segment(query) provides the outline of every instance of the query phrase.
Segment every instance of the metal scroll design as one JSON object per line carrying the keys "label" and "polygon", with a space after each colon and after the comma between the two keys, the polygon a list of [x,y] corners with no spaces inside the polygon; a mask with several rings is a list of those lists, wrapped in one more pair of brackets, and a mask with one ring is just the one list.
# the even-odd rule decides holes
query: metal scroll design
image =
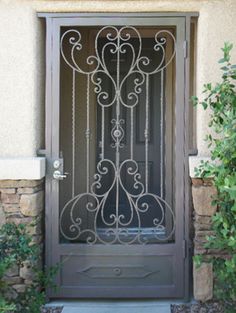
{"label": "metal scroll design", "polygon": [[[131,26],[126,26],[119,28],[112,26],[106,26],[97,32],[95,40],[95,54],[87,57],[85,61],[81,61],[80,54],[83,49],[81,33],[76,29],[70,29],[64,32],[61,38],[61,54],[63,59],[72,70],[73,74],[73,82],[72,93],[75,88],[75,72],[86,75],[87,79],[87,126],[85,132],[87,146],[86,150],[87,164],[87,177],[86,192],[79,194],[75,194],[74,181],[75,149],[75,106],[74,95],[72,98],[72,196],[62,209],[60,216],[60,231],[64,238],[70,241],[80,240],[90,244],[100,243],[107,244],[144,244],[149,242],[149,238],[154,238],[158,241],[166,241],[172,238],[175,230],[175,218],[173,210],[164,198],[162,190],[160,195],[149,192],[148,180],[149,176],[148,162],[149,144],[149,123],[150,117],[148,95],[150,76],[159,72],[163,75],[165,69],[171,62],[175,56],[175,39],[172,33],[167,30],[158,31],[154,38],[153,50],[161,55],[158,64],[153,64],[155,61],[142,54],[142,39],[137,29]],[[101,160],[97,162],[94,180],[90,182],[89,164],[90,144],[90,127],[89,123],[90,97],[91,90],[95,91],[97,104],[101,109],[102,114],[101,137]],[[141,177],[138,164],[134,158],[133,137],[133,127],[134,109],[140,104],[139,96],[143,90],[146,94],[145,113],[146,111],[144,132],[145,142],[145,177]],[[116,116],[111,121],[111,135],[112,142],[111,146],[114,150],[115,156],[115,161],[106,158],[104,146],[104,119],[105,109],[115,105]],[[130,158],[121,161],[120,152],[124,144],[125,130],[123,126],[126,122],[121,115],[121,106],[130,111]],[[153,209],[157,216],[152,220],[151,237],[144,234],[142,219]],[[126,73],[120,74],[120,64],[121,58],[126,56],[128,50],[131,57]],[[116,70],[112,74],[106,59],[107,52],[114,56]],[[111,194],[115,195],[114,211],[107,215],[105,211],[107,209]],[[166,52],[167,36],[173,41],[173,53],[167,57]],[[132,88],[124,97],[123,89],[128,79],[133,81]],[[109,80],[113,90],[112,95],[104,88],[103,79]],[[126,204],[125,213],[120,211],[121,195],[126,197]],[[103,46],[99,45],[99,38],[107,38]],[[84,219],[88,219],[93,222],[87,228]],[[135,223],[135,231],[131,232],[129,227]],[[167,215],[170,222],[166,223]]]}

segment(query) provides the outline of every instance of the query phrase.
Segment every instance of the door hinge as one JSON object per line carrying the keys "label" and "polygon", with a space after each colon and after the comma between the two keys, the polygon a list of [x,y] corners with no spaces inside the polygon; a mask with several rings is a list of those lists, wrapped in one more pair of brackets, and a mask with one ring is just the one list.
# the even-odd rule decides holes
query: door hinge
{"label": "door hinge", "polygon": [[188,56],[188,44],[187,40],[185,40],[183,45],[184,53],[184,58],[186,59]]}
{"label": "door hinge", "polygon": [[184,260],[187,256],[187,241],[185,240],[184,239],[182,243],[183,255]]}

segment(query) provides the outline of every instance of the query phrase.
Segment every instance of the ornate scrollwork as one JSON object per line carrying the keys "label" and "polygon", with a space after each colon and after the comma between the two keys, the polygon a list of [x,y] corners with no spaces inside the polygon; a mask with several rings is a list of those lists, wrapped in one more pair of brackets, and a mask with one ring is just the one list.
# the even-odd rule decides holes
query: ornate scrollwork
{"label": "ornate scrollwork", "polygon": [[[112,26],[106,26],[97,32],[95,40],[95,55],[87,56],[86,65],[81,64],[80,55],[83,49],[81,34],[77,29],[66,30],[61,37],[61,54],[65,62],[72,70],[87,76],[89,82],[93,85],[93,89],[96,96],[97,104],[104,110],[112,106],[116,106],[116,117],[111,120],[112,127],[110,135],[112,139],[111,147],[115,150],[116,158],[115,162],[104,157],[104,152],[101,160],[97,162],[94,180],[85,193],[76,195],[66,203],[60,214],[60,230],[63,237],[71,241],[80,240],[90,244],[100,243],[109,244],[115,243],[124,244],[140,243],[144,244],[148,242],[150,238],[160,241],[166,241],[173,236],[175,228],[175,220],[173,211],[169,204],[160,196],[149,192],[147,184],[143,183],[143,178],[140,173],[138,163],[134,160],[132,152],[130,158],[120,162],[120,150],[124,145],[125,132],[123,126],[126,122],[120,115],[120,106],[131,111],[139,104],[139,96],[150,76],[164,70],[171,62],[175,55],[175,39],[172,33],[167,30],[159,31],[155,34],[153,50],[161,56],[158,64],[150,64],[155,62],[142,54],[142,39],[137,29],[131,26],[126,26],[119,28]],[[145,234],[142,219],[150,212],[155,212],[155,216],[152,221],[151,235]],[[126,72],[121,75],[120,70],[120,58],[126,56],[128,52],[131,57]],[[106,58],[107,53],[115,56],[116,64],[115,76],[108,65]],[[167,58],[166,53],[167,35],[173,42],[174,50],[171,56]],[[146,116],[146,126],[144,131],[146,156],[148,155],[148,116]],[[105,214],[110,202],[111,195],[115,195],[115,209],[109,214]],[[108,90],[104,90],[103,80],[108,80],[115,92],[111,94]],[[123,89],[128,79],[132,81],[132,89],[127,92],[125,98]],[[126,209],[121,212],[121,197],[126,204]],[[99,45],[99,38],[107,38],[103,46]],[[86,227],[85,219],[90,220],[90,225]],[[166,223],[167,214],[170,222]],[[102,142],[104,142],[104,136],[102,132]],[[146,176],[148,176],[148,170],[146,166]],[[147,166],[148,157],[145,161]],[[133,37],[136,41],[134,45]],[[134,227],[135,231],[131,232]]]}

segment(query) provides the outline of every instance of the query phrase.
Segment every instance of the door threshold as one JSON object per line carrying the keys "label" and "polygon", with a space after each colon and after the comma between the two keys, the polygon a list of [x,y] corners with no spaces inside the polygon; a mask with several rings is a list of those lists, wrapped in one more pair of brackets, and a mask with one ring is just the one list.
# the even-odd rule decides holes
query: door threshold
{"label": "door threshold", "polygon": [[[116,313],[150,313],[150,308],[152,313],[171,313],[171,304],[180,304],[186,302],[183,300],[174,299],[162,300],[133,300],[102,300],[93,299],[89,300],[57,300],[52,301],[45,306],[48,307],[63,307],[62,313],[111,313],[109,312]],[[195,302],[193,299],[190,303]]]}
{"label": "door threshold", "polygon": [[138,313],[136,312],[143,313],[150,313],[150,308],[153,313],[171,313],[171,301],[140,300],[135,300],[94,300],[60,301],[53,301],[46,306],[52,306],[63,307],[62,313],[110,313],[112,310],[112,313]]}
{"label": "door threshold", "polygon": [[112,305],[117,303],[122,304],[127,306],[137,304],[147,304],[161,306],[159,305],[169,304],[169,305],[173,304],[190,303],[188,304],[198,303],[193,299],[189,299],[189,301],[187,301],[183,299],[159,299],[94,299],[90,298],[92,299],[80,299],[70,300],[64,299],[52,300],[48,303],[45,305],[48,307],[55,306],[77,306],[84,305],[82,306],[91,305],[95,306],[99,305],[103,306],[104,305]]}

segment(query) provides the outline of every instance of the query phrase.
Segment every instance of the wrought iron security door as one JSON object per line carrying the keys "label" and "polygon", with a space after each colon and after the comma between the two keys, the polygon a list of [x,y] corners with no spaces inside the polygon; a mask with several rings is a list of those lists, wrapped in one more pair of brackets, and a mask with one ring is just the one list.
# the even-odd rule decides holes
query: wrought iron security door
{"label": "wrought iron security door", "polygon": [[48,131],[51,135],[51,172],[47,182],[50,193],[48,200],[50,208],[48,217],[51,222],[51,243],[48,252],[49,264],[61,261],[63,265],[56,281],[61,287],[57,294],[52,292],[51,296],[76,297],[183,297],[184,293],[184,175],[183,145],[185,134],[183,125],[184,113],[184,59],[185,19],[181,17],[172,19],[156,17],[152,19],[128,18],[121,19],[103,18],[86,19],[82,18],[49,18],[48,27],[52,29],[48,40],[52,45],[52,96],[51,127]]}

